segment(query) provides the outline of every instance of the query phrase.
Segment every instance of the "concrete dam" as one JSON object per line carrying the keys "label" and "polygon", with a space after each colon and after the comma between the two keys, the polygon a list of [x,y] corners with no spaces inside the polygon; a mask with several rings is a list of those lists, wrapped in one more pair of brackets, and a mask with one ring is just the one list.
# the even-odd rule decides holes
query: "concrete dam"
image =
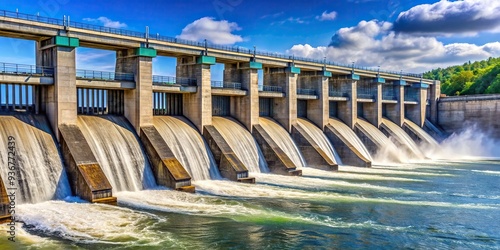
{"label": "concrete dam", "polygon": [[[32,40],[36,47],[36,65],[22,65],[5,62],[0,64],[0,164],[7,166],[0,171],[1,216],[8,218],[8,189],[17,186],[20,202],[32,203],[74,195],[91,202],[117,204],[114,192],[143,190],[162,186],[185,192],[195,192],[196,181],[222,178],[238,182],[256,183],[252,173],[268,173],[301,176],[303,168],[315,168],[326,171],[335,171],[344,165],[368,167],[378,160],[401,162],[429,157],[421,149],[422,144],[440,147],[432,135],[439,132],[439,123],[443,116],[439,112],[440,83],[414,74],[406,74],[344,66],[322,61],[231,48],[73,22],[3,11],[0,17],[0,36]],[[77,69],[75,52],[78,47],[105,49],[116,52],[115,73]],[[152,67],[155,56],[176,58],[176,76],[153,75]],[[211,81],[211,65],[224,64],[223,81]],[[259,71],[263,76],[263,84],[258,81]]]}

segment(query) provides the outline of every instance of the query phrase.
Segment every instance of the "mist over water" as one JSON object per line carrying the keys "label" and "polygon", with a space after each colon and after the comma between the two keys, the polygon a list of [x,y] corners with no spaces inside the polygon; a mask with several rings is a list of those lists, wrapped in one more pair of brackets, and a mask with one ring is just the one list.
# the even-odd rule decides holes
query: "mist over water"
{"label": "mist over water", "polygon": [[462,160],[480,158],[500,158],[500,142],[493,139],[488,134],[481,131],[474,125],[466,127],[466,129],[460,132],[454,133],[446,139],[440,143],[440,146],[433,156],[433,158],[456,160]]}

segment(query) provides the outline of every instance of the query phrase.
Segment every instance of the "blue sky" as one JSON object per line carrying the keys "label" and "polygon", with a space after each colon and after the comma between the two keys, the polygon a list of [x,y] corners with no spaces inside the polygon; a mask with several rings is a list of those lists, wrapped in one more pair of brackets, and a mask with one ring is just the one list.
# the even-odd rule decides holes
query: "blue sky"
{"label": "blue sky", "polygon": [[[319,0],[297,1],[226,0],[188,1],[162,1],[158,0],[140,1],[52,0],[4,1],[0,2],[0,9],[63,19],[63,15],[70,16],[72,21],[88,23],[143,32],[148,25],[151,33],[193,40],[207,39],[213,43],[250,48],[256,46],[258,50],[322,59],[348,64],[353,62],[357,65],[399,71],[420,73],[429,69],[500,56],[500,0],[469,0],[459,1],[417,0],[413,1],[395,0],[363,0],[325,1]],[[34,43],[30,41],[0,38],[0,62],[34,64]],[[114,70],[114,52],[77,48],[77,68],[108,71]],[[158,57],[154,64],[154,74],[175,75],[175,59]],[[214,67],[213,79],[220,80],[223,67],[219,65]]]}

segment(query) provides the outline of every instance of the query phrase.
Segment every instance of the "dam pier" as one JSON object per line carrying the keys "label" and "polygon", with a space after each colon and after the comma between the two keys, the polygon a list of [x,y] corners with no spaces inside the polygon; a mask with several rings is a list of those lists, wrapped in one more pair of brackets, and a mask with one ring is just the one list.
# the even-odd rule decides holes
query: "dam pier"
{"label": "dam pier", "polygon": [[[22,201],[31,202],[72,194],[92,202],[115,204],[114,192],[142,190],[159,185],[186,192],[195,192],[193,181],[220,178],[247,183],[256,183],[251,172],[269,172],[277,174],[300,176],[305,166],[333,172],[343,164],[370,168],[374,155],[386,150],[390,158],[402,162],[401,151],[416,158],[425,158],[416,145],[421,141],[432,141],[427,124],[438,125],[439,81],[424,79],[420,75],[374,70],[316,60],[267,53],[182,40],[174,38],[84,24],[71,21],[0,11],[0,36],[34,41],[36,65],[22,65],[6,62],[0,63],[0,136],[4,141],[9,135],[17,138],[21,152],[35,152],[31,155],[18,155],[19,168],[30,169],[46,177],[41,188],[29,184],[35,174],[24,171],[18,180],[26,195]],[[81,47],[113,51],[116,55],[115,72],[108,72],[76,68],[76,50]],[[175,76],[153,75],[153,60],[156,56],[176,59]],[[216,64],[224,64],[223,81],[212,81],[211,68]],[[0,175],[4,182],[8,175],[3,170]],[[6,194],[5,186],[0,185],[2,197]],[[6,154],[2,151],[2,160],[6,162]],[[393,143],[387,136],[396,137]]]}

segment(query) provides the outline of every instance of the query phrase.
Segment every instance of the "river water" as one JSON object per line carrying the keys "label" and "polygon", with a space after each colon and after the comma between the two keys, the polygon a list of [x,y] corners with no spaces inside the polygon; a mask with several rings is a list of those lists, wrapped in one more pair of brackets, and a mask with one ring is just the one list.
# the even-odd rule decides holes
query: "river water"
{"label": "river water", "polygon": [[117,193],[119,206],[90,204],[73,197],[60,201],[51,201],[35,204],[24,204],[16,207],[19,220],[16,231],[16,244],[8,241],[3,229],[0,249],[31,247],[54,249],[104,248],[127,249],[142,247],[149,249],[305,249],[392,248],[443,249],[499,249],[500,243],[500,161],[491,160],[443,161],[436,161],[391,165],[375,165],[371,169],[341,166],[339,172],[329,172],[303,167],[303,177],[282,176],[263,173],[251,173],[258,180],[256,185],[217,180],[196,181],[197,194],[190,194],[161,189]]}

